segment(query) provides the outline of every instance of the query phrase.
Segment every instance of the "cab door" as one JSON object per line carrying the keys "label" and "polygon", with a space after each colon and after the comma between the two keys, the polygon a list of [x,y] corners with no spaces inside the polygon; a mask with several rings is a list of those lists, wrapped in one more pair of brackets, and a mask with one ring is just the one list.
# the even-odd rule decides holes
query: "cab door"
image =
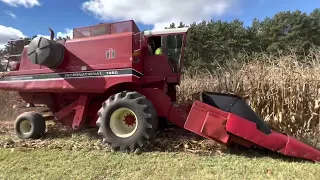
{"label": "cab door", "polygon": [[181,64],[183,45],[183,35],[181,34],[170,34],[168,35],[162,36],[162,40],[163,54],[167,56],[168,62],[172,69],[172,72],[175,73],[179,73],[181,68]]}
{"label": "cab door", "polygon": [[140,73],[143,74],[143,47],[145,47],[145,39],[144,35],[140,32],[139,33],[133,34],[132,43],[132,52],[133,50],[132,56],[130,60],[132,63],[132,65],[133,69],[134,69]]}

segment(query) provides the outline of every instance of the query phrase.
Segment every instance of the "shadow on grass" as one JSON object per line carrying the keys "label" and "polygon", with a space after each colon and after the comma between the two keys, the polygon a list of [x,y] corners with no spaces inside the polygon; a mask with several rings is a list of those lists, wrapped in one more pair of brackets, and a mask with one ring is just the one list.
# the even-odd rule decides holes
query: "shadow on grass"
{"label": "shadow on grass", "polygon": [[241,146],[235,145],[230,147],[229,146],[227,154],[242,156],[246,157],[250,159],[263,158],[268,158],[280,160],[286,162],[293,162],[306,163],[310,163],[311,161],[306,160],[299,158],[292,157],[290,156],[286,156],[284,155],[270,150],[258,148],[246,148]]}

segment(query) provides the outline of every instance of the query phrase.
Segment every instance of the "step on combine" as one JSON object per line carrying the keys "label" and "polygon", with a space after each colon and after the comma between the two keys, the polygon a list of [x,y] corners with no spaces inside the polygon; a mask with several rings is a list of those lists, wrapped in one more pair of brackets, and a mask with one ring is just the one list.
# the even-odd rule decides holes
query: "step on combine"
{"label": "step on combine", "polygon": [[[273,131],[239,96],[209,92],[200,92],[190,106],[184,106],[176,103],[176,86],[180,84],[185,49],[190,33],[188,28],[140,31],[132,20],[73,29],[73,40],[53,40],[54,33],[51,29],[51,38],[39,37],[33,39],[28,45],[24,46],[20,59],[8,72],[2,72],[0,77],[0,89],[7,91],[17,91],[23,100],[31,104],[44,104],[53,112],[54,120],[75,129],[97,127],[97,133],[101,136],[103,143],[109,144],[114,150],[135,152],[140,150],[149,141],[154,137],[162,121],[168,121],[179,127],[223,144],[237,144],[247,147],[257,147],[273,151],[288,156],[296,157],[316,162],[320,162],[320,151],[288,135]],[[27,112],[18,116],[15,122],[15,131],[17,136],[22,139],[40,138],[45,132],[46,126],[44,118],[39,112]],[[162,49],[161,54],[156,53],[158,48]]]}

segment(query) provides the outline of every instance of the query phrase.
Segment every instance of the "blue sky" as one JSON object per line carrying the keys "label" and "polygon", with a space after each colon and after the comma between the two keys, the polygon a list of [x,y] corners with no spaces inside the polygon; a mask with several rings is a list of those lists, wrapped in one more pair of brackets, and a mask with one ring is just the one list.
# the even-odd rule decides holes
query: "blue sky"
{"label": "blue sky", "polygon": [[69,33],[66,28],[71,29],[74,27],[78,27],[96,24],[102,22],[107,22],[126,19],[132,19],[136,20],[140,30],[157,27],[161,28],[173,21],[176,22],[183,21],[188,23],[212,18],[216,20],[220,19],[228,21],[238,18],[246,23],[245,24],[249,26],[253,18],[257,17],[262,20],[267,16],[272,16],[279,11],[292,10],[298,9],[304,12],[310,13],[311,11],[320,6],[320,0],[247,0],[161,0],[159,3],[145,0],[0,0],[0,42],[9,37],[16,37],[22,34],[26,36],[39,35],[48,35],[48,27],[51,27],[56,33],[60,32],[60,35],[65,35]]}

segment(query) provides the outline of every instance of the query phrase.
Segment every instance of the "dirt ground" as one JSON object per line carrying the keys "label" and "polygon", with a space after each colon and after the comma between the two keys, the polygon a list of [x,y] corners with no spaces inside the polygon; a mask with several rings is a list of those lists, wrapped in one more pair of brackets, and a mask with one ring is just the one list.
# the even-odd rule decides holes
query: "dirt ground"
{"label": "dirt ground", "polygon": [[11,92],[1,91],[0,89],[0,121],[7,121],[11,122],[15,120],[17,116],[19,116],[21,113],[29,111],[34,111],[41,112],[47,109],[45,106],[41,105],[36,105],[36,107],[32,107],[28,108],[26,107],[27,103],[21,99],[17,93],[15,92]]}

